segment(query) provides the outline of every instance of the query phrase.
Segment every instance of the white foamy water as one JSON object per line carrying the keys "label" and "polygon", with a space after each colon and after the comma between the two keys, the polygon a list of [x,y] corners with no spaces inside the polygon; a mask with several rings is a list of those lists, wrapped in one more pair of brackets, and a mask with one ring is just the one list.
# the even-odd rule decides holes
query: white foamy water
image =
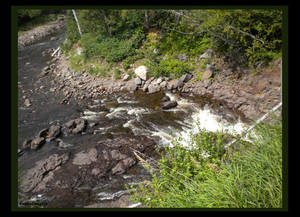
{"label": "white foamy water", "polygon": [[[148,129],[137,127],[135,119],[130,120],[123,125],[123,127],[128,127],[132,129],[135,135],[149,135],[159,138],[159,145],[166,145],[172,147],[174,146],[175,141],[179,141],[180,144],[186,147],[191,148],[195,147],[195,144],[192,144],[191,135],[194,135],[198,133],[202,130],[206,130],[212,132],[224,132],[235,135],[240,134],[245,130],[247,126],[239,120],[235,123],[231,123],[227,121],[220,115],[213,114],[211,110],[208,106],[204,106],[204,108],[200,108],[196,103],[189,102],[187,99],[183,99],[177,96],[170,93],[165,94],[172,100],[177,101],[178,105],[177,107],[172,109],[166,110],[166,112],[174,112],[183,111],[186,113],[191,113],[183,120],[173,120],[182,127],[179,129],[173,126],[169,126],[165,127],[156,125],[152,123],[149,123],[152,129]],[[143,115],[143,109],[138,109],[135,111],[132,110],[132,114],[139,111]]]}
{"label": "white foamy water", "polygon": [[102,116],[100,115],[106,113],[102,111],[100,112],[95,112],[87,110],[86,109],[83,113],[83,116],[80,118],[87,120],[96,120],[100,118]]}

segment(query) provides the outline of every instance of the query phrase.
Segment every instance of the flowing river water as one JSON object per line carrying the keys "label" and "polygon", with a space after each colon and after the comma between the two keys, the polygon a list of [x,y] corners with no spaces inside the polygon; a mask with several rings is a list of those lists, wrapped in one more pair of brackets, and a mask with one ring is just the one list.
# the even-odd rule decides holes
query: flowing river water
{"label": "flowing river water", "polygon": [[[89,99],[80,104],[75,101],[68,104],[60,104],[61,99],[65,96],[61,93],[56,94],[49,90],[56,85],[51,74],[40,79],[39,74],[51,58],[40,54],[45,50],[58,47],[60,41],[64,39],[65,32],[61,32],[56,36],[59,40],[50,40],[51,36],[32,45],[19,50],[18,57],[18,83],[19,87],[18,104],[18,147],[22,149],[22,144],[25,139],[34,137],[41,129],[46,128],[53,124],[58,124],[62,126],[68,121],[80,117],[90,123],[98,123],[79,135],[68,134],[65,130],[59,139],[65,143],[65,148],[57,147],[57,140],[47,142],[41,149],[25,151],[18,159],[18,167],[23,175],[39,161],[57,153],[70,152],[72,157],[81,151],[85,151],[100,141],[105,142],[118,138],[137,141],[145,137],[153,141],[158,147],[165,146],[172,146],[172,139],[182,138],[181,144],[191,149],[190,134],[196,134],[201,128],[210,131],[219,131],[226,130],[230,133],[240,133],[247,126],[240,121],[240,116],[219,103],[206,98],[184,95],[175,93],[161,92],[149,95],[140,90],[134,93],[122,92],[95,99]],[[151,178],[151,174],[138,163],[121,175],[114,175],[110,174],[87,185],[73,186],[71,193],[66,193],[63,189],[43,193],[21,192],[19,193],[33,201],[45,199],[49,201],[47,207],[87,207],[91,204],[104,204],[99,207],[123,206],[120,201],[117,205],[112,203],[128,193],[123,184],[134,185],[141,181]],[[168,110],[162,110],[159,106],[164,96],[168,96],[173,100],[177,101],[178,106]],[[70,162],[65,165],[64,173],[65,179],[70,179],[79,169]],[[29,98],[31,103],[29,107],[24,106],[24,97]],[[147,154],[154,156],[154,147]],[[73,193],[79,189],[80,193]],[[125,204],[130,205],[126,200]]]}

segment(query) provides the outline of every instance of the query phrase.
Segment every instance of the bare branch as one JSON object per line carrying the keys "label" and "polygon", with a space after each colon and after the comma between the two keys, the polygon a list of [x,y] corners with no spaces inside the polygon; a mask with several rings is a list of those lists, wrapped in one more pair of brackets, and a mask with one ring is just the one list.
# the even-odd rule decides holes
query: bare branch
{"label": "bare branch", "polygon": [[230,25],[229,28],[236,30],[234,31],[239,31],[240,33],[245,34],[258,41],[262,43],[263,46],[265,43],[265,42],[260,39],[256,38],[255,36],[251,34],[238,29],[237,28]]}

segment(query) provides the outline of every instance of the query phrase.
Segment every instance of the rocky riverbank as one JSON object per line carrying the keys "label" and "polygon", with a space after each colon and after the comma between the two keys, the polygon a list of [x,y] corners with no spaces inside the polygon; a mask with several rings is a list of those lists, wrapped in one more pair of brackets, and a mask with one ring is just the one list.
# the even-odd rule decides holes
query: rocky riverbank
{"label": "rocky riverbank", "polygon": [[[114,92],[125,91],[133,92],[140,89],[149,94],[155,93],[159,91],[165,91],[178,92],[190,95],[210,97],[212,99],[218,101],[244,116],[245,120],[256,119],[265,113],[274,106],[280,102],[280,91],[281,85],[280,74],[281,60],[274,61],[270,67],[258,75],[253,75],[246,71],[241,71],[242,78],[236,78],[234,74],[229,69],[216,73],[212,69],[207,69],[204,73],[201,80],[197,79],[195,75],[191,74],[184,74],[181,78],[174,80],[162,77],[155,79],[154,77],[146,78],[147,69],[144,75],[137,76],[139,72],[136,73],[136,77],[128,81],[128,76],[124,75],[123,79],[116,80],[112,78],[103,78],[91,75],[86,72],[76,72],[72,70],[65,56],[61,55],[60,57],[54,57],[49,66],[44,70],[56,74],[56,79],[57,87],[53,91],[63,90],[65,97],[62,103],[67,103],[73,96],[77,101],[90,98],[96,98],[102,95],[108,95]],[[55,51],[52,49],[49,53]]]}
{"label": "rocky riverbank", "polygon": [[[147,68],[142,66],[136,68],[135,73],[136,77],[129,80],[129,76],[125,74],[118,80],[94,76],[86,72],[72,70],[68,62],[67,57],[60,53],[48,60],[49,56],[55,51],[58,45],[57,44],[50,49],[39,49],[39,58],[34,59],[30,56],[30,62],[23,60],[21,55],[19,61],[23,80],[18,84],[22,94],[35,93],[20,97],[21,113],[30,115],[21,119],[24,128],[28,129],[30,125],[35,126],[39,119],[35,122],[33,119],[46,113],[51,116],[48,122],[37,130],[31,130],[19,151],[19,165],[26,165],[21,174],[22,181],[19,186],[21,202],[32,202],[36,199],[40,201],[47,200],[47,207],[106,207],[125,207],[130,204],[125,191],[121,187],[125,181],[132,183],[145,180],[144,173],[139,180],[136,170],[138,162],[133,150],[152,156],[155,142],[146,136],[133,134],[123,126],[123,134],[97,134],[97,125],[102,125],[98,130],[109,129],[113,124],[113,118],[96,122],[84,119],[79,113],[101,114],[90,111],[64,112],[64,120],[60,115],[58,121],[54,121],[54,113],[63,110],[68,106],[60,104],[81,105],[86,106],[86,102],[96,101],[117,92],[133,92],[139,90],[149,94],[140,101],[145,101],[162,91],[176,92],[184,95],[206,96],[241,113],[248,119],[255,119],[279,102],[280,98],[280,61],[275,61],[271,67],[259,75],[253,76],[248,72],[244,71],[241,78],[236,78],[230,70],[221,70],[217,73],[209,66],[202,76],[200,81],[195,74],[189,73],[176,80],[171,80],[165,77],[157,78],[149,77],[149,72]],[[160,99],[162,109],[169,109],[177,106],[177,102],[165,96]],[[42,59],[46,60],[48,65],[35,65],[27,70],[26,68]],[[114,102],[105,104],[106,110],[112,113],[116,110],[110,109]],[[142,112],[148,111],[137,107],[125,115],[134,115],[138,108]],[[60,109],[52,110],[47,110],[47,106],[51,108],[55,106]],[[33,122],[29,124],[25,122],[29,120]],[[28,71],[33,73],[23,74]],[[130,125],[129,121],[124,125]],[[28,197],[32,193],[34,197]],[[43,195],[47,195],[45,199]]]}
{"label": "rocky riverbank", "polygon": [[18,38],[18,47],[21,48],[32,44],[54,33],[55,33],[65,27],[64,22],[64,17],[62,17],[58,19],[57,20],[46,24],[35,28],[31,30],[25,32],[21,35]]}

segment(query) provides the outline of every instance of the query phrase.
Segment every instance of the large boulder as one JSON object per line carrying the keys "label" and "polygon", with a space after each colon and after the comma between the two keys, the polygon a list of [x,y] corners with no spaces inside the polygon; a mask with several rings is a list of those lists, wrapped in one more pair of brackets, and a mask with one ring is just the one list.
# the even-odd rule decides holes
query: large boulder
{"label": "large boulder", "polygon": [[142,65],[143,66],[140,66],[134,70],[135,74],[140,78],[145,81],[147,80],[147,75],[148,71],[147,67]]}
{"label": "large boulder", "polygon": [[36,138],[31,141],[30,148],[34,150],[35,150],[42,146],[45,142],[45,138],[41,137],[38,137]]}
{"label": "large boulder", "polygon": [[86,125],[86,120],[79,118],[77,119],[71,120],[66,123],[65,124],[66,127],[70,129],[68,130],[74,134],[80,133],[81,132],[85,129]]}
{"label": "large boulder", "polygon": [[165,110],[176,107],[178,104],[176,101],[166,101],[161,104],[161,108]]}
{"label": "large boulder", "polygon": [[55,137],[55,138],[59,136],[61,132],[61,127],[58,125],[53,125],[49,128],[48,133],[46,137],[51,138],[51,137]]}
{"label": "large boulder", "polygon": [[36,191],[44,189],[46,189],[46,182],[54,176],[53,171],[57,169],[63,164],[64,164],[68,161],[70,154],[71,153],[67,153],[60,155],[56,154],[50,155],[47,159],[43,160],[37,162],[35,166],[31,169],[23,176],[21,178],[20,188],[23,192]]}

